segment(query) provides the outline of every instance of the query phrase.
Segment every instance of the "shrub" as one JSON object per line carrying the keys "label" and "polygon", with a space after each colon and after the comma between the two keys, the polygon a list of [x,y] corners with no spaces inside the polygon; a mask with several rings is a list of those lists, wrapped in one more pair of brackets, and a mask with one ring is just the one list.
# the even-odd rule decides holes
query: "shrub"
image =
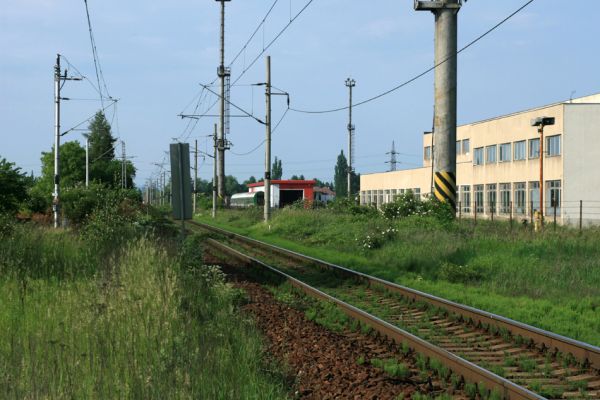
{"label": "shrub", "polygon": [[440,266],[438,274],[439,278],[454,283],[470,283],[479,281],[483,278],[483,274],[476,268],[468,265],[457,265],[449,262],[445,262]]}

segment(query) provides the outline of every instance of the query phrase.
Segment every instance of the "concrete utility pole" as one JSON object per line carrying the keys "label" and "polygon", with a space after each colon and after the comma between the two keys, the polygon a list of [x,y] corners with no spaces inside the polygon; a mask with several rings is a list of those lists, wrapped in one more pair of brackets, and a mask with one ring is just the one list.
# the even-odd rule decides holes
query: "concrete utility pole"
{"label": "concrete utility pole", "polygon": [[85,184],[87,189],[89,186],[89,138],[86,137],[86,145],[85,149],[86,153],[86,178]]}
{"label": "concrete utility pole", "polygon": [[457,15],[462,5],[462,0],[441,0],[425,1],[415,0],[414,6],[415,10],[429,10],[435,15],[435,85],[434,94],[435,102],[434,121],[435,145],[433,150],[434,156],[434,194],[437,199],[443,202],[448,202],[455,210],[456,206],[456,137],[457,105]]}
{"label": "concrete utility pole", "polygon": [[122,147],[122,162],[121,183],[121,187],[126,190],[127,186],[126,167],[126,152],[125,145],[124,141],[121,141]]}
{"label": "concrete utility pole", "polygon": [[83,78],[69,77],[67,75],[67,71],[65,70],[64,75],[61,75],[60,54],[57,54],[54,72],[54,92],[55,114],[54,137],[55,135],[54,148],[54,181],[53,204],[53,212],[54,228],[58,228],[60,224],[60,139],[61,135],[60,130],[60,120],[61,82],[69,80],[80,80]]}
{"label": "concrete utility pole", "polygon": [[265,162],[264,201],[264,221],[268,222],[270,218],[270,211],[271,195],[270,191],[271,187],[271,60],[270,56],[266,56],[266,119],[265,123],[266,129]]}
{"label": "concrete utility pole", "polygon": [[347,126],[348,132],[348,155],[347,178],[347,188],[348,198],[351,198],[352,194],[352,181],[353,169],[352,165],[354,148],[353,147],[353,139],[355,128],[352,122],[352,90],[356,83],[354,79],[349,78],[345,81],[345,85],[349,88],[349,121]]}
{"label": "concrete utility pole", "polygon": [[216,218],[217,202],[217,146],[218,148],[217,139],[217,123],[214,126],[214,133],[213,138],[214,142],[213,161],[213,170],[212,191],[212,218]]}
{"label": "concrete utility pole", "polygon": [[221,81],[220,110],[220,127],[218,139],[218,194],[219,198],[223,199],[225,195],[225,152],[226,148],[225,127],[225,100],[226,96],[225,87],[225,81],[230,73],[225,67],[224,63],[225,37],[225,2],[230,1],[231,0],[215,0],[221,3],[221,19],[220,42],[220,65],[218,69],[218,75]]}
{"label": "concrete utility pole", "polygon": [[60,54],[57,54],[54,77],[55,85],[55,128],[54,157],[54,177],[53,210],[54,228],[59,228],[60,208],[60,187],[59,183],[60,175],[60,169],[59,165],[60,157],[59,151],[60,145],[60,101],[61,79]]}
{"label": "concrete utility pole", "polygon": [[197,189],[198,169],[198,141],[196,138],[195,143],[195,148],[194,155],[195,153],[194,169],[194,173],[193,192],[193,214],[197,213],[196,212]]}

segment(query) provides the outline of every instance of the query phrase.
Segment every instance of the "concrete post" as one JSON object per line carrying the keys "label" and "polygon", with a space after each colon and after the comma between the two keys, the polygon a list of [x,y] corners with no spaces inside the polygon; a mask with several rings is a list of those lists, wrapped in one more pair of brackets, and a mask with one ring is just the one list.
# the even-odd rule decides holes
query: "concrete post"
{"label": "concrete post", "polygon": [[462,0],[448,0],[444,1],[415,1],[415,10],[429,10],[435,14],[435,78],[434,101],[435,105],[434,118],[434,158],[433,162],[434,172],[434,195],[440,201],[449,203],[456,210],[456,148],[457,94],[457,15],[462,4]]}
{"label": "concrete post", "polygon": [[271,108],[271,60],[269,55],[266,58],[266,120],[265,124],[266,128],[265,161],[264,191],[264,221],[268,222],[270,218],[271,192],[270,194],[271,182]]}
{"label": "concrete post", "polygon": [[58,228],[60,223],[60,165],[59,167],[60,157],[60,92],[61,75],[60,64],[60,57],[57,53],[54,77],[55,85],[54,91],[55,93],[55,121],[54,132],[55,136],[54,147],[54,182],[53,205],[53,212],[54,228]]}

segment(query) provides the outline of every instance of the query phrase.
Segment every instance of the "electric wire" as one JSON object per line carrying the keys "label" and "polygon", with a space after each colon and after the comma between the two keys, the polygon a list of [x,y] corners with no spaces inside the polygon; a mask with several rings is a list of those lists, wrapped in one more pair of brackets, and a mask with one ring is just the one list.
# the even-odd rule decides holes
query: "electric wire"
{"label": "electric wire", "polygon": [[[454,54],[449,56],[433,66],[427,69],[421,73],[398,85],[377,95],[352,105],[353,107],[357,107],[373,101],[392,93],[399,89],[404,87],[426,75],[451,59],[455,57],[475,44],[494,31],[536,0],[530,0],[515,11],[488,30],[470,42],[459,50]],[[324,110],[306,110],[291,108],[292,111],[300,113],[311,114],[323,114],[341,111],[349,109],[349,106],[342,107]]]}
{"label": "electric wire", "polygon": [[[237,153],[231,150],[229,151],[233,154],[237,156],[245,156],[251,154],[257,150],[266,142],[266,138],[265,138],[255,147],[251,150],[243,153]],[[283,114],[279,121],[277,123],[274,127],[271,132],[271,136],[272,135],[277,131],[277,129],[287,114],[289,110],[289,107]]]}
{"label": "electric wire", "polygon": [[228,67],[231,67],[236,61],[239,57],[246,49],[249,44],[258,32],[263,25],[265,24],[266,20],[278,2],[280,0],[275,0],[272,4],[271,6],[262,20],[256,28],[254,32],[251,34],[249,38],[229,64]]}
{"label": "electric wire", "polygon": [[[94,114],[81,122],[75,125],[71,128],[67,130],[60,134],[60,136],[63,136],[75,130],[85,123],[90,121],[96,114],[95,112]],[[112,98],[112,102],[101,109],[100,112],[104,112],[107,109],[116,104],[118,100]]]}
{"label": "electric wire", "polygon": [[104,79],[102,68],[100,63],[96,45],[93,33],[92,27],[87,0],[84,0],[85,7],[87,19],[88,27],[93,58],[97,81],[100,94],[100,98],[103,103],[105,97],[102,92],[101,81],[106,93],[106,98],[111,99],[106,83]]}

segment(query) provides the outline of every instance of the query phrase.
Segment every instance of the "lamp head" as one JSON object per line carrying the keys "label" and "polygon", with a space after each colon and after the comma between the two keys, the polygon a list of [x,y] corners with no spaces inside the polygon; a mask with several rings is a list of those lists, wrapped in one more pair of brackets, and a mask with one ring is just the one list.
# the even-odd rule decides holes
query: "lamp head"
{"label": "lamp head", "polygon": [[535,126],[537,127],[542,126],[547,126],[554,125],[555,123],[555,118],[553,117],[539,117],[531,120],[531,126]]}

